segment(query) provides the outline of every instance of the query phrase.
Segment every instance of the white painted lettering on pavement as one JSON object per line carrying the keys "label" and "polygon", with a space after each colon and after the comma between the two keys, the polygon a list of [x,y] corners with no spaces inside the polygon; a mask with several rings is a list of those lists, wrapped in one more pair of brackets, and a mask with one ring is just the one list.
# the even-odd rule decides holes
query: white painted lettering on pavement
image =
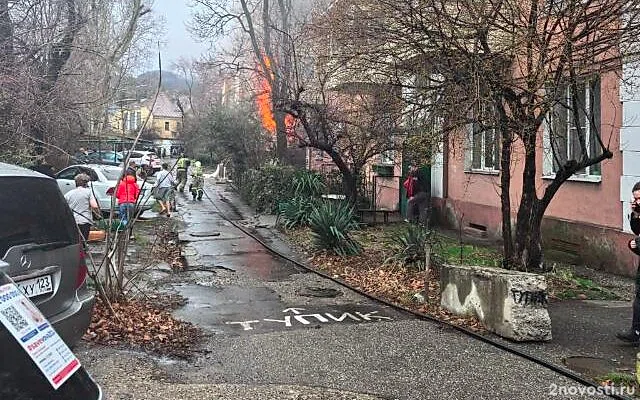
{"label": "white painted lettering on pavement", "polygon": [[288,308],[284,310],[283,309],[283,313],[292,312],[295,314],[299,314],[302,312],[300,311],[306,310],[303,308]]}
{"label": "white painted lettering on pavement", "polygon": [[377,314],[377,311],[371,311],[371,312],[364,314],[363,314],[359,312],[355,312],[364,320],[369,321],[373,320],[371,318],[381,319],[392,320],[392,318],[384,316],[374,315],[371,314]]}
{"label": "white painted lettering on pavement", "polygon": [[387,320],[391,321],[391,318],[382,316],[383,315],[371,315],[379,313],[376,311],[371,311],[365,314],[359,313],[361,312],[356,311],[356,315],[357,313],[363,320],[368,321],[374,321],[370,318],[385,319],[389,319]]}
{"label": "white painted lettering on pavement", "polygon": [[338,318],[337,318],[330,313],[325,313],[326,316],[337,322],[342,322],[348,317],[356,321],[361,321],[357,317],[349,313],[344,313]]}
{"label": "white painted lettering on pavement", "polygon": [[313,317],[317,319],[318,321],[323,322],[329,322],[329,320],[319,314],[310,314],[306,315],[295,315],[294,318],[300,322],[306,325],[311,323],[309,321],[304,318],[306,317]]}
{"label": "white painted lettering on pavement", "polygon": [[248,330],[252,330],[255,329],[249,324],[254,323],[258,323],[261,321],[257,320],[252,320],[250,321],[245,321],[229,322],[225,322],[225,323],[230,325],[237,324],[242,326],[244,331]]}
{"label": "white painted lettering on pavement", "polygon": [[254,330],[254,325],[262,322],[266,322],[282,324],[287,328],[293,327],[295,320],[303,325],[309,325],[313,322],[310,318],[314,319],[321,323],[340,322],[350,321],[361,322],[385,320],[393,321],[393,318],[382,315],[377,315],[379,311],[370,311],[365,313],[359,312],[344,312],[338,317],[331,313],[324,313],[302,314],[303,308],[288,308],[282,312],[291,312],[296,315],[288,315],[283,317],[283,319],[277,319],[265,318],[261,320],[239,321],[230,321],[224,323],[230,325],[241,325],[244,331]]}
{"label": "white painted lettering on pavement", "polygon": [[273,322],[284,323],[285,325],[285,327],[290,327],[292,326],[291,321],[291,316],[286,316],[285,315],[284,320],[268,319],[264,319],[264,321],[269,322]]}

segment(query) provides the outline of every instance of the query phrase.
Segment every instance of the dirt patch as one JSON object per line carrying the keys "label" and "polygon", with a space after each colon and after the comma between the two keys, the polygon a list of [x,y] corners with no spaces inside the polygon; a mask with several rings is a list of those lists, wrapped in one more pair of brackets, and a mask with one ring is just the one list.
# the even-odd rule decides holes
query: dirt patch
{"label": "dirt patch", "polygon": [[457,325],[464,326],[477,332],[486,332],[479,319],[454,315],[440,307],[440,284],[437,268],[433,269],[427,278],[428,289],[425,293],[425,272],[417,269],[388,261],[393,254],[388,241],[388,233],[382,227],[372,227],[358,232],[353,235],[363,246],[363,252],[357,256],[343,257],[324,251],[314,251],[309,229],[297,229],[283,232],[286,239],[295,248],[307,256],[308,264],[332,277],[367,293],[405,307]]}
{"label": "dirt patch", "polygon": [[156,260],[161,260],[167,262],[175,272],[184,270],[187,266],[186,260],[182,253],[182,247],[180,244],[179,237],[176,224],[170,221],[159,226],[155,233],[156,237],[155,245],[151,249],[151,253]]}
{"label": "dirt patch", "polygon": [[164,264],[170,272],[182,271],[187,267],[177,235],[180,221],[162,218],[157,218],[137,223],[134,227],[134,239],[129,244],[125,266],[124,291],[119,300],[108,303],[105,299],[99,298],[95,307],[90,326],[84,337],[87,342],[139,351],[145,351],[156,355],[187,359],[192,355],[201,336],[201,331],[191,324],[174,318],[171,311],[184,305],[186,300],[180,296],[164,294],[158,291],[157,283],[150,273]]}
{"label": "dirt patch", "polygon": [[[498,267],[501,259],[500,251],[492,244],[452,237],[445,233],[439,234],[437,242],[433,247],[435,254],[433,258],[434,265],[427,279],[429,285],[425,292],[425,272],[414,266],[405,266],[397,262],[389,262],[395,257],[391,237],[399,232],[403,227],[400,223],[380,226],[369,227],[353,233],[353,237],[364,247],[362,253],[356,256],[342,257],[323,251],[314,250],[309,228],[300,228],[292,230],[281,230],[282,235],[292,246],[305,255],[311,266],[368,293],[425,314],[479,331],[484,331],[479,320],[459,317],[448,312],[440,307],[440,285],[438,273],[437,262],[494,267]],[[625,285],[603,278],[597,273],[586,274],[584,268],[565,264],[554,264],[553,270],[546,274],[550,297],[559,300],[571,299],[592,300],[622,300],[630,289]]]}
{"label": "dirt patch", "polygon": [[550,297],[554,299],[565,300],[571,299],[586,300],[624,300],[632,291],[622,279],[615,284],[600,278],[602,274],[598,274],[594,271],[587,268],[570,265],[563,265],[555,265],[552,271],[546,274]]}

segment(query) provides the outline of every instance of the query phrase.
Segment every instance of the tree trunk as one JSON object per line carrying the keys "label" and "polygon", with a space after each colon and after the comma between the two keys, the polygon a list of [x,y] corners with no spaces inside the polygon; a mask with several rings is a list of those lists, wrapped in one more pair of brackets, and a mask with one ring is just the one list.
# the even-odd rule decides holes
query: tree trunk
{"label": "tree trunk", "polygon": [[349,202],[356,205],[357,199],[357,187],[358,175],[356,172],[348,171],[342,171],[342,181],[344,194]]}
{"label": "tree trunk", "polygon": [[512,134],[506,125],[506,112],[500,102],[499,107],[500,117],[501,143],[500,173],[501,189],[500,198],[501,196],[502,229],[503,247],[503,266],[508,268],[513,265],[514,254],[513,243],[511,218],[510,195],[511,169],[512,141]]}
{"label": "tree trunk", "polygon": [[[292,69],[291,66],[291,43],[289,34],[290,30],[290,15],[292,7],[291,0],[278,0],[278,4],[281,26],[280,39],[282,43],[281,56],[278,73],[278,89],[279,99],[289,98],[288,86],[291,82]],[[274,111],[276,120],[276,145],[277,143],[276,152],[279,159],[288,163],[293,161],[288,157],[287,144],[288,133],[286,123],[286,113],[282,111]]]}
{"label": "tree trunk", "polygon": [[13,24],[10,17],[8,0],[0,0],[0,53],[2,56],[0,62],[4,68],[5,67],[13,62],[14,57],[13,34]]}
{"label": "tree trunk", "polygon": [[282,111],[275,110],[275,107],[273,107],[274,111],[274,117],[276,125],[276,156],[278,160],[284,163],[288,164],[287,149],[287,129],[285,120],[287,114]]}
{"label": "tree trunk", "polygon": [[536,176],[536,131],[532,132],[526,132],[522,135],[525,151],[525,161],[523,175],[522,194],[517,216],[513,257],[510,261],[512,267],[519,270],[538,273],[545,272],[541,241],[541,225],[544,209],[540,200],[537,196],[535,180]]}
{"label": "tree trunk", "polygon": [[514,264],[518,270],[537,273],[546,272],[549,268],[545,268],[542,247],[541,225],[542,215],[538,212],[539,206],[539,201],[536,201],[537,205],[527,210],[528,218],[532,223],[528,225],[523,224],[517,228],[515,241],[514,256],[513,260]]}

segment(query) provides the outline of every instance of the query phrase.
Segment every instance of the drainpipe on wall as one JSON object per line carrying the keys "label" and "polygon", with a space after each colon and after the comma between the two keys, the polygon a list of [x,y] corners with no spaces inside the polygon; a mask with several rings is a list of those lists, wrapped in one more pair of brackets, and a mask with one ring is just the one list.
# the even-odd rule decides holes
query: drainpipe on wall
{"label": "drainpipe on wall", "polygon": [[445,132],[443,140],[443,175],[442,180],[443,178],[442,188],[443,192],[442,196],[445,203],[448,196],[448,186],[449,176],[448,172],[449,168],[449,135]]}

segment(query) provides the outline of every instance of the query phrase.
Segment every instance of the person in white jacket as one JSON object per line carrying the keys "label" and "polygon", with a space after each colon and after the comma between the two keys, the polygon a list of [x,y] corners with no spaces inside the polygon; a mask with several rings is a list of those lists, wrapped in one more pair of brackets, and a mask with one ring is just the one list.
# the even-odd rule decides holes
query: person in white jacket
{"label": "person in white jacket", "polygon": [[156,182],[154,186],[155,196],[161,207],[160,214],[166,213],[167,217],[170,217],[171,207],[171,199],[176,183],[175,179],[169,170],[169,167],[167,163],[163,163],[161,171],[158,172],[156,176]]}

